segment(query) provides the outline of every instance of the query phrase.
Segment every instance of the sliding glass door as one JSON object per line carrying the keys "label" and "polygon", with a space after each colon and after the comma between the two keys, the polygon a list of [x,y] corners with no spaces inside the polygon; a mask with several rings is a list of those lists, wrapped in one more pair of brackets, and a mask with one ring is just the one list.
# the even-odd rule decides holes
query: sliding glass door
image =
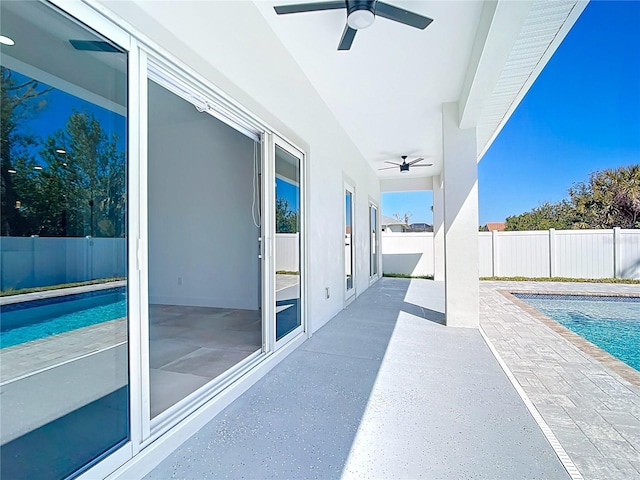
{"label": "sliding glass door", "polygon": [[1,156],[2,195],[1,220],[2,249],[0,359],[2,367],[0,406],[0,478],[55,479],[76,475],[126,443],[130,439],[129,374],[128,182],[127,127],[128,122],[127,73],[128,54],[119,46],[43,2],[0,2],[2,135]]}
{"label": "sliding glass door", "polygon": [[280,139],[276,139],[274,145],[275,198],[274,211],[275,233],[275,337],[277,342],[293,332],[302,331],[302,284],[301,280],[303,273],[301,232],[302,228],[302,153]]}
{"label": "sliding glass door", "polygon": [[371,279],[375,279],[378,274],[378,237],[377,233],[378,227],[378,212],[377,208],[374,204],[370,204],[369,208],[370,226],[370,275]]}
{"label": "sliding glass door", "polygon": [[354,188],[345,182],[344,187],[344,256],[345,278],[345,299],[348,300],[355,295],[354,280],[355,267],[354,262],[355,257],[354,250]]}

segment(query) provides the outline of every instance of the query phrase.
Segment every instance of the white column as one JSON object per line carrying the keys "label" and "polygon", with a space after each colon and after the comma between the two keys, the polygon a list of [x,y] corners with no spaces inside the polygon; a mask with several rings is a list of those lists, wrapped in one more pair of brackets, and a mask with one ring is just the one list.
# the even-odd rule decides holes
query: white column
{"label": "white column", "polygon": [[444,275],[445,271],[444,262],[444,209],[443,200],[442,175],[433,177],[433,224],[434,246],[434,280],[439,281],[444,281]]}
{"label": "white column", "polygon": [[446,325],[451,326],[478,328],[479,323],[479,260],[478,225],[477,159],[476,129],[459,129],[458,103],[448,103],[443,105],[443,173],[445,276],[445,305]]}

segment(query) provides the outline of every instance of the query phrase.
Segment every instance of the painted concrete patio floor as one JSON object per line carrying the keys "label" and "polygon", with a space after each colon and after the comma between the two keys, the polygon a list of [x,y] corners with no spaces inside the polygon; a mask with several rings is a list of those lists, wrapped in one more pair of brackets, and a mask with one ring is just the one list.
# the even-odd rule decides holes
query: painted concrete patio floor
{"label": "painted concrete patio floor", "polygon": [[505,297],[499,291],[519,291],[628,294],[640,295],[640,285],[533,282],[481,282],[481,326],[517,380],[564,448],[585,479],[640,479],[640,391],[637,372],[629,367],[624,378],[615,371],[615,365],[609,368],[550,328],[529,311]]}
{"label": "painted concrete patio floor", "polygon": [[148,475],[147,479],[266,478],[419,478],[562,479],[570,477],[478,331],[443,327],[443,286],[435,282],[385,278],[375,284],[165,460]]}

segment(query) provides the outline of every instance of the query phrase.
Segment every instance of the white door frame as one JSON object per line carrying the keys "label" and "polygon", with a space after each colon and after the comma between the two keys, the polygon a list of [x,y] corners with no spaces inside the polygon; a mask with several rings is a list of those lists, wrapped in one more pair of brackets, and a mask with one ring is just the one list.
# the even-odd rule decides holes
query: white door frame
{"label": "white door frame", "polygon": [[[356,257],[355,238],[356,240],[355,229],[356,222],[355,218],[356,190],[354,185],[349,180],[344,180],[342,193],[343,197],[343,234],[345,237],[345,247],[347,246],[346,242],[347,210],[346,192],[351,193],[350,212],[350,246],[351,288],[348,288],[345,270],[344,281],[344,300],[345,304],[351,303],[356,295]],[[346,247],[343,251],[343,268],[346,269],[347,261]]]}
{"label": "white door frame", "polygon": [[[306,275],[308,264],[307,260],[306,227],[307,222],[306,207],[306,179],[305,156],[303,151],[276,134],[267,134],[270,139],[268,165],[268,175],[264,184],[272,186],[271,188],[265,188],[271,197],[265,204],[269,206],[271,218],[265,218],[265,225],[271,232],[265,236],[272,238],[267,243],[270,249],[270,263],[267,269],[273,286],[266,294],[270,294],[269,304],[272,314],[268,317],[272,320],[268,334],[274,350],[278,349],[295,338],[308,332],[306,311],[307,301]],[[275,209],[276,200],[275,189],[276,180],[275,167],[275,150],[277,146],[298,159],[300,168],[300,237],[299,241],[300,299],[301,325],[280,339],[276,340],[276,269],[275,258],[276,240]]]}

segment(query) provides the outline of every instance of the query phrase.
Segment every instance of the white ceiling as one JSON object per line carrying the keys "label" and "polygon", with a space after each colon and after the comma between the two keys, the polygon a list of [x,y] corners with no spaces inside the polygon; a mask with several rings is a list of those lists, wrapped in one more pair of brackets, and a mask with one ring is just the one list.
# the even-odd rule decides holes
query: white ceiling
{"label": "white ceiling", "polygon": [[444,102],[457,101],[460,95],[482,9],[482,3],[477,1],[389,1],[395,5],[435,19],[424,31],[378,17],[370,28],[358,31],[350,51],[336,51],[346,20],[346,10],[315,12],[277,16],[273,9],[274,5],[305,2],[293,0],[255,2],[260,11],[362,153],[375,169],[386,167],[385,160],[399,161],[400,155],[423,156],[433,167],[414,169],[407,174],[395,169],[378,172],[381,178],[415,176],[426,177],[439,173],[442,161],[441,107]]}
{"label": "white ceiling", "polygon": [[[586,5],[584,0],[564,0],[552,2],[541,0],[487,2],[475,1],[388,0],[386,2],[435,19],[426,30],[419,30],[379,17],[370,28],[358,31],[350,51],[336,51],[346,20],[346,10],[321,11],[277,16],[273,5],[308,3],[308,0],[255,1],[257,8],[323,99],[362,154],[388,185],[399,185],[393,180],[413,178],[409,185],[423,185],[416,180],[439,174],[442,168],[442,103],[459,101],[462,106],[471,104],[473,108],[461,112],[462,122],[479,127],[478,148],[482,153],[499,131]],[[423,156],[433,166],[402,173],[395,169],[380,171],[386,160],[399,160],[400,155]],[[526,72],[522,68],[522,54],[527,55]],[[520,75],[514,80],[513,70]]]}

